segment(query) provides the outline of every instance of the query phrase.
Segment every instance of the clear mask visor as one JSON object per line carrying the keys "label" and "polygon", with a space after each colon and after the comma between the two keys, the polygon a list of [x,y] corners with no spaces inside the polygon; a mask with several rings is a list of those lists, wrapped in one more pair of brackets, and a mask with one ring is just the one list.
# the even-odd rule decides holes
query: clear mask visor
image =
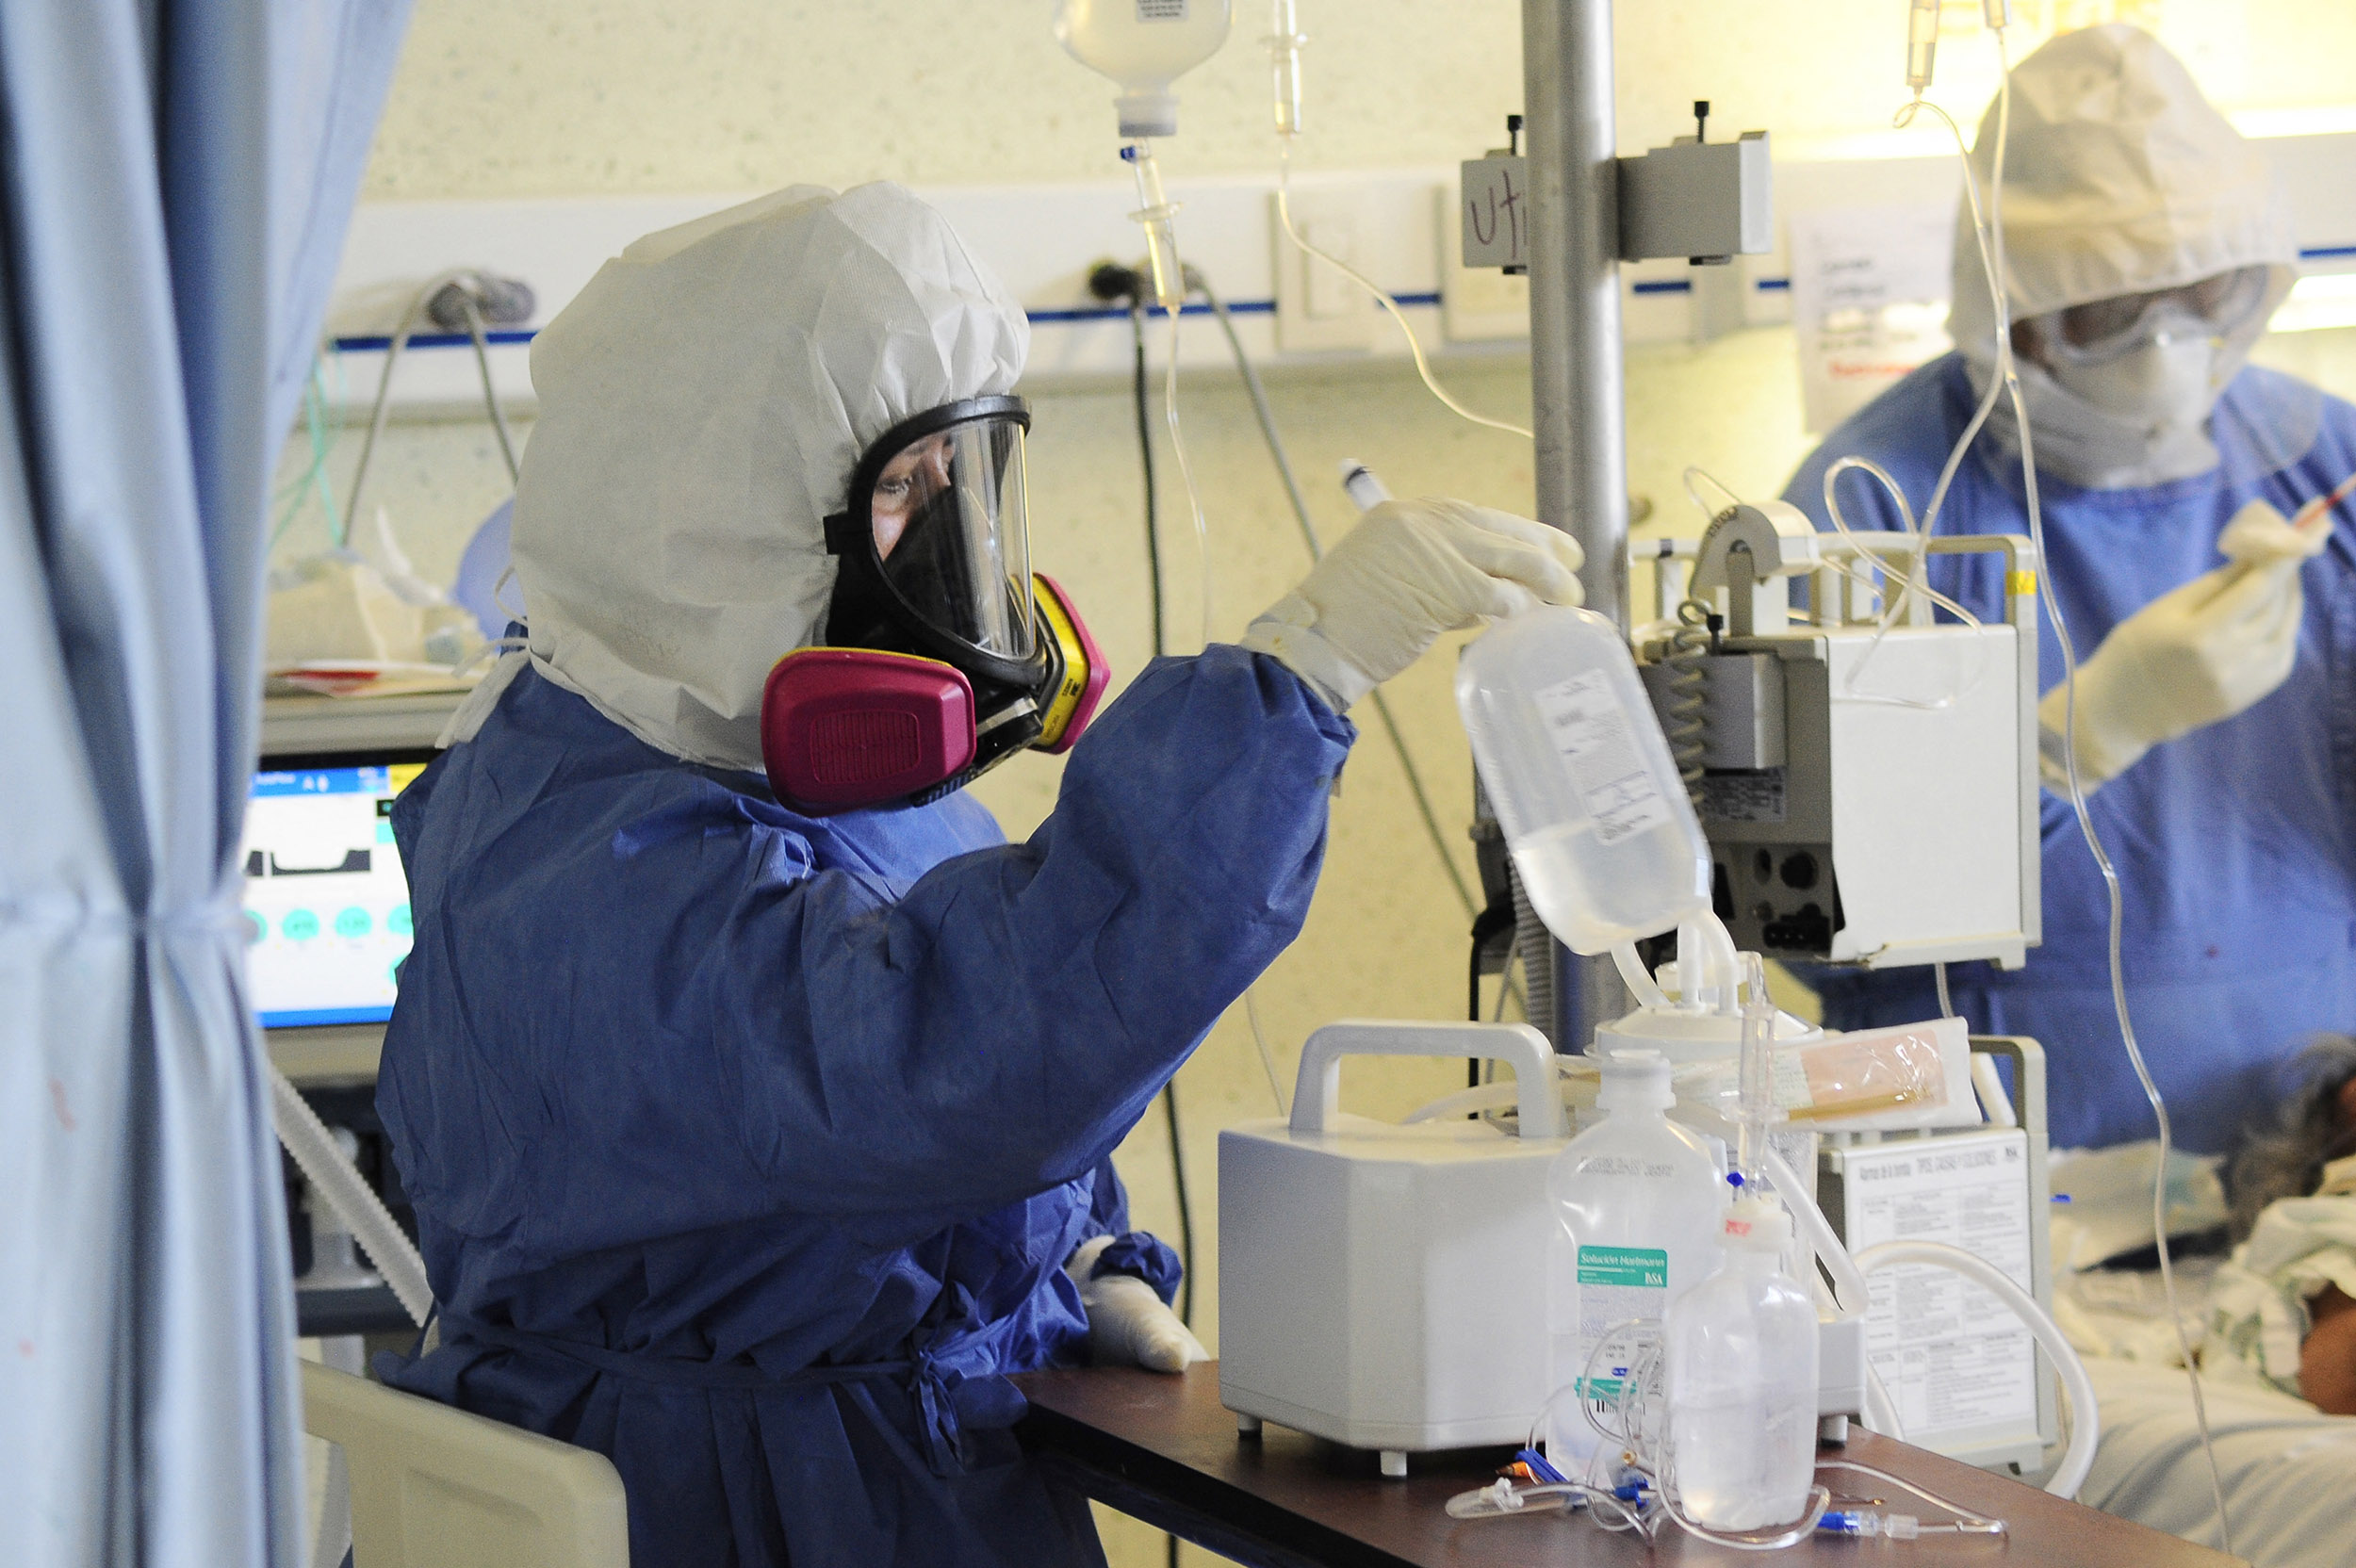
{"label": "clear mask visor", "polygon": [[873,541],[883,579],[893,595],[926,624],[987,654],[1019,660],[1030,658],[1035,645],[1034,612],[1028,559],[1023,427],[1015,418],[985,416],[913,438],[882,463],[867,497]]}

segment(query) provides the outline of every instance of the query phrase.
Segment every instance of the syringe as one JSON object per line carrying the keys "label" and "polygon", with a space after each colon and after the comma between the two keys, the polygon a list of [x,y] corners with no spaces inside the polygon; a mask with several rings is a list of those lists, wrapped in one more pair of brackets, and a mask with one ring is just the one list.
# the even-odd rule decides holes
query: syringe
{"label": "syringe", "polygon": [[1362,514],[1392,498],[1390,492],[1367,466],[1354,459],[1343,459],[1339,466],[1343,488]]}

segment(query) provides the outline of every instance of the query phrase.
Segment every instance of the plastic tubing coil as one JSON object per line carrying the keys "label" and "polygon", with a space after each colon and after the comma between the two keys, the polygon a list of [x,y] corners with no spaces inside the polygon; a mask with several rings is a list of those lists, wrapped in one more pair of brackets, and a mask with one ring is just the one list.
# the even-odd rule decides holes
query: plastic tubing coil
{"label": "plastic tubing coil", "polygon": [[2091,1467],[2100,1429],[2096,1395],[2081,1360],[2050,1315],[2006,1274],[1974,1255],[1947,1244],[1915,1241],[1890,1241],[1867,1249],[1856,1257],[1855,1265],[1861,1274],[1911,1263],[1946,1268],[1992,1292],[2019,1317],[2053,1359],[2062,1379],[2070,1408],[2071,1435],[2055,1473],[2044,1485],[2048,1494],[2073,1498]]}
{"label": "plastic tubing coil", "polygon": [[357,1169],[336,1146],[330,1132],[275,1064],[270,1065],[273,1118],[279,1137],[319,1196],[325,1200],[366,1252],[412,1319],[422,1328],[434,1299],[421,1257]]}

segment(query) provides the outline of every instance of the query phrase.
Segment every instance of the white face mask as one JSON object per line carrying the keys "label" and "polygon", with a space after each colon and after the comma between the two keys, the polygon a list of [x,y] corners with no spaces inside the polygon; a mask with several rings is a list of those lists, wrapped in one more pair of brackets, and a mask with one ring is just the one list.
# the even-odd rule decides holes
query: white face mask
{"label": "white face mask", "polygon": [[[2069,373],[2086,389],[2063,384],[2056,369],[2025,358],[2016,362],[2040,472],[2069,484],[2094,489],[2142,488],[2203,472],[2217,464],[2219,454],[2207,434],[2207,417],[2217,394],[2206,384],[2215,374],[2216,355],[2205,340],[2198,344],[2200,375],[2186,371],[2196,356],[2168,354],[2122,372],[2121,365],[2145,358],[2141,350],[2105,367],[2072,367]],[[1987,429],[2001,452],[2017,455],[2021,445],[2010,399],[1999,398]],[[1993,368],[1977,359],[1971,362],[1975,393],[1983,393]],[[2094,400],[2097,396],[2130,404],[2136,411],[2124,414]]]}
{"label": "white face mask", "polygon": [[2128,352],[2097,364],[2073,363],[2068,355],[2056,354],[2047,368],[2055,384],[2111,416],[2154,431],[2196,427],[2205,420],[2221,387],[2217,377],[2219,342],[2210,334],[2174,335],[2163,332]]}

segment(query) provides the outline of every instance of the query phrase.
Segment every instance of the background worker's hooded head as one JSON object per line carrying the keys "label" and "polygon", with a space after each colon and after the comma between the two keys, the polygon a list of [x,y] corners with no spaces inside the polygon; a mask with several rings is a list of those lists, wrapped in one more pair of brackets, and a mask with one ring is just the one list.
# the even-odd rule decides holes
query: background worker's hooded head
{"label": "background worker's hooded head", "polygon": [[1029,334],[1023,311],[936,213],[898,186],[877,183],[841,193],[799,186],[639,240],[608,264],[534,341],[531,362],[541,410],[524,462],[514,520],[514,557],[536,669],[650,744],[692,761],[760,773],[762,685],[777,659],[820,635],[837,567],[826,548],[823,518],[841,508],[860,454],[893,425],[946,402],[1010,390],[1024,364]]}
{"label": "background worker's hooded head", "polygon": [[[2092,302],[2170,288],[2244,268],[2267,269],[2266,286],[2249,313],[2222,330],[2212,374],[2218,390],[2239,368],[2294,280],[2298,249],[2271,166],[2205,99],[2183,65],[2151,36],[2127,24],[2108,24],[2056,36],[2012,71],[2002,200],[2011,318],[2021,321]],[[2181,429],[2139,428],[2086,402],[2024,359],[2021,368],[2040,462],[2073,482],[2109,486],[2152,483],[2203,470],[2217,459],[2197,420]],[[1995,356],[1996,320],[1968,202],[1958,215],[1949,331],[1984,387]],[[1972,166],[1984,192],[1994,174],[2000,106],[1991,103],[1980,125]],[[2001,437],[2011,432],[2010,412],[2001,399],[1993,426]]]}

